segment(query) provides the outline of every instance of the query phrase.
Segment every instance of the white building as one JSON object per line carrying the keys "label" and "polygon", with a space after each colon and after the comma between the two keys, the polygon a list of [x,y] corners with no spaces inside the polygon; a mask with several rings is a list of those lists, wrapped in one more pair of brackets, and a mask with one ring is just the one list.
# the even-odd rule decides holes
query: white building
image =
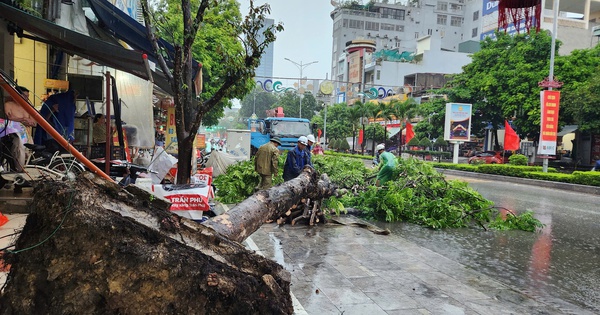
{"label": "white building", "polygon": [[[470,62],[469,54],[479,50],[479,42],[487,36],[492,36],[498,24],[498,2],[491,0],[409,0],[403,1],[377,0],[370,5],[337,5],[331,14],[333,25],[332,58],[331,71],[339,96],[337,101],[350,101],[373,88],[378,91],[377,97],[382,98],[391,92],[395,94],[401,93],[405,85],[410,85],[414,91],[439,87],[444,84],[443,75],[462,72],[462,67]],[[597,43],[599,37],[594,37],[592,29],[600,15],[600,0],[565,0],[560,3],[557,38],[563,42],[560,53],[566,55],[574,49],[588,48]],[[542,0],[541,28],[551,30],[553,17],[551,0]],[[353,41],[370,42],[375,49],[364,49],[357,53]],[[513,28],[508,28],[509,34],[517,31]]]}

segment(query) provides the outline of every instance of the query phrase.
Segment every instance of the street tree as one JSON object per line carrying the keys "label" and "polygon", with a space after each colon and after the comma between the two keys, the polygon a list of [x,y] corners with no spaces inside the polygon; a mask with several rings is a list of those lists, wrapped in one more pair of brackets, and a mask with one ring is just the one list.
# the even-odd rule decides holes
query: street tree
{"label": "street tree", "polygon": [[[389,112],[392,117],[398,120],[401,124],[415,117],[419,114],[418,104],[416,102],[412,97],[404,101],[392,100],[389,105]],[[398,153],[401,154],[402,140],[401,132],[398,138]]]}
{"label": "street tree", "polygon": [[[427,137],[433,139],[443,136],[444,132],[445,114],[445,108],[447,100],[443,98],[435,98],[423,103],[418,106],[420,115],[423,119],[417,123],[414,127],[415,136],[420,137],[418,138]],[[436,90],[435,94],[442,93],[442,92]]]}
{"label": "street tree", "polygon": [[[166,0],[151,8],[146,0],[140,0],[148,37],[152,44],[160,67],[171,87],[175,106],[175,121],[179,164],[178,162],[177,182],[187,183],[191,175],[191,163],[185,161],[192,161],[193,143],[201,122],[207,125],[212,124],[202,119],[217,121],[227,100],[241,97],[252,89],[254,74],[266,47],[275,41],[275,33],[284,29],[280,23],[261,29],[265,24],[266,15],[271,12],[268,3],[255,8],[254,1],[250,0],[249,14],[242,20],[237,2],[233,0],[219,1],[201,0],[197,1],[185,0],[178,2]],[[205,92],[195,91],[194,86],[194,59],[201,60],[205,75],[200,74],[204,80]],[[174,52],[166,52],[159,47],[158,40],[159,36],[165,36],[174,46]]]}
{"label": "street tree", "polygon": [[276,106],[281,106],[283,109],[286,117],[293,117],[306,118],[310,120],[316,111],[320,110],[320,109],[314,96],[310,93],[304,93],[302,96],[302,117],[299,116],[300,110],[300,95],[293,91],[287,91],[280,95]]}
{"label": "street tree", "polygon": [[598,71],[600,68],[600,46],[596,45],[595,47],[588,49],[575,50],[568,55],[558,57],[555,64],[555,71],[559,80],[565,84],[561,87],[560,122],[567,124],[578,124],[581,132],[600,133],[598,114],[598,93],[597,89]]}
{"label": "street tree", "polygon": [[[481,135],[485,127],[490,123],[495,133],[503,124],[505,119],[515,118],[516,130],[519,134],[537,138],[539,134],[540,112],[540,98],[539,93],[541,89],[537,84],[548,76],[551,41],[550,35],[545,31],[535,33],[512,35],[497,31],[495,40],[489,37],[481,42],[481,50],[473,54],[471,63],[463,67],[463,72],[453,77],[449,84],[449,99],[454,102],[469,103],[473,104],[473,133]],[[556,43],[556,52],[560,46],[560,42]],[[494,143],[498,146],[498,139],[496,135]]]}
{"label": "street tree", "polygon": [[[326,135],[327,139],[335,139],[344,138],[348,137],[352,135],[352,128],[347,122],[349,119],[347,111],[348,107],[346,103],[339,103],[327,107],[327,126]],[[321,112],[321,116],[324,120],[325,111],[323,109]]]}
{"label": "street tree", "polygon": [[242,99],[241,103],[241,107],[239,112],[242,117],[251,117],[254,112],[258,118],[266,118],[266,110],[274,108],[276,103],[278,99],[274,93],[267,92],[259,87],[255,87],[252,92],[248,94]]}

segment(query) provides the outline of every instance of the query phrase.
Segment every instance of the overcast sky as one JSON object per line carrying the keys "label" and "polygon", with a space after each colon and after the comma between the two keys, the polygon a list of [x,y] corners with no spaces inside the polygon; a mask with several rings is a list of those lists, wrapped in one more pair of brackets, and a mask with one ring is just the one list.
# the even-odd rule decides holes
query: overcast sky
{"label": "overcast sky", "polygon": [[[297,78],[301,75],[299,68],[283,58],[288,58],[298,63],[306,64],[315,61],[319,62],[303,68],[303,76],[312,79],[325,79],[327,73],[330,79],[331,75],[332,21],[329,15],[334,8],[329,0],[256,0],[255,7],[268,2],[272,8],[269,18],[275,19],[275,23],[282,22],[285,30],[277,35],[274,50],[273,73],[275,77]],[[248,12],[249,0],[239,0],[241,15],[246,16]]]}

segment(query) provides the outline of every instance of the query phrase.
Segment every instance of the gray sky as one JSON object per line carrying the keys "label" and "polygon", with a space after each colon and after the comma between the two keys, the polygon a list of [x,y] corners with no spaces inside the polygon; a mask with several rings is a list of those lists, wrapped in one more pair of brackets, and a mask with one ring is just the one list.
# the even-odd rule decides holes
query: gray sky
{"label": "gray sky", "polygon": [[[288,58],[298,63],[306,64],[315,61],[319,62],[303,68],[303,76],[312,79],[325,79],[326,73],[330,79],[332,38],[332,20],[329,15],[334,8],[329,0],[255,0],[255,6],[268,2],[271,7],[271,13],[268,17],[283,23],[284,31],[277,34],[274,50],[274,61],[273,73],[275,77],[297,78],[301,75],[299,68],[283,58]],[[241,15],[246,16],[248,12],[249,0],[239,0]]]}

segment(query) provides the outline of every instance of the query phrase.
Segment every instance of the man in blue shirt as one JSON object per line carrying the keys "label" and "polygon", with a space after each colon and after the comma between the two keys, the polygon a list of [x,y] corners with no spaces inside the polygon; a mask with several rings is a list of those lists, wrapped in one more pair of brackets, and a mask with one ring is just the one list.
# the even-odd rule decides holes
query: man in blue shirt
{"label": "man in blue shirt", "polygon": [[305,165],[310,165],[308,159],[310,158],[305,150],[308,142],[308,140],[306,136],[299,137],[297,146],[292,150],[288,151],[283,173],[283,177],[284,181],[288,181],[297,177],[302,171]]}

